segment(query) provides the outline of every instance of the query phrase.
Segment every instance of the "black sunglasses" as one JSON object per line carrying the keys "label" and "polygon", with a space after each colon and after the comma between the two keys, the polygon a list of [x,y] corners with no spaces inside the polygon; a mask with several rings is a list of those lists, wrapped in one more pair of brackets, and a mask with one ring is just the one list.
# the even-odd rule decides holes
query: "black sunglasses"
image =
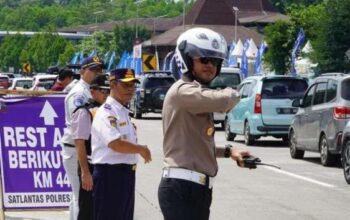
{"label": "black sunglasses", "polygon": [[101,88],[97,86],[92,86],[91,89],[99,91],[105,94],[109,94],[110,93],[110,89],[105,88]]}
{"label": "black sunglasses", "polygon": [[218,67],[221,63],[222,60],[217,58],[201,57],[200,56],[199,61],[203,64],[208,64],[210,62],[213,66]]}

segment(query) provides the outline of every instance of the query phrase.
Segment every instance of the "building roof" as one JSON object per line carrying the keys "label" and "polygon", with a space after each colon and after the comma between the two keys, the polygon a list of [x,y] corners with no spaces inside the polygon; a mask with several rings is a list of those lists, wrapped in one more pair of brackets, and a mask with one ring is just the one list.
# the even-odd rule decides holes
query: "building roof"
{"label": "building roof", "polygon": [[83,25],[81,25],[73,27],[69,27],[58,29],[62,32],[70,32],[87,33],[91,33],[97,31],[112,31],[116,25],[122,25],[124,24],[130,26],[136,25],[136,23],[140,26],[142,26],[149,30],[153,31],[155,29],[156,32],[163,32],[168,30],[175,26],[182,24],[182,16],[177,16],[179,17],[167,18],[138,18],[119,21],[113,21],[95,24]]}
{"label": "building roof", "polygon": [[[184,26],[177,26],[169,30],[162,34],[155,36],[148,40],[142,43],[145,46],[176,46],[177,37],[186,30],[196,27],[203,27],[211,29],[217,32],[222,34],[225,38],[229,45],[234,39],[234,26],[226,25],[186,25]],[[252,38],[256,42],[260,42],[262,39],[262,35],[255,31],[250,29],[243,26],[237,26],[237,39],[245,40],[247,38]]]}
{"label": "building roof", "polygon": [[[278,20],[285,20],[289,17],[278,12],[271,4],[268,0],[197,0],[191,9],[186,13],[185,20],[185,25],[191,25],[195,24],[202,25],[235,25],[235,14],[232,8],[236,6],[239,10],[237,14],[238,19],[237,20],[238,24],[260,23],[264,24],[268,23],[272,23]],[[122,25],[124,24],[133,26],[137,24],[144,27],[149,30],[158,32],[164,32],[179,25],[182,25],[183,20],[182,16],[171,18],[137,18],[120,21],[113,21],[95,24],[83,25],[72,27],[62,28],[58,31],[64,32],[87,33],[91,33],[98,30],[103,31],[112,31],[115,25]]]}

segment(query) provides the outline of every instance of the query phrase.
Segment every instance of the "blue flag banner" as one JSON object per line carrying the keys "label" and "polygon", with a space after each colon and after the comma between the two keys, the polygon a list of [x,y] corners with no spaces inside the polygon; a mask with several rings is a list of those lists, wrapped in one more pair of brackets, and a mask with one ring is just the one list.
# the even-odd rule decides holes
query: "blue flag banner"
{"label": "blue flag banner", "polygon": [[249,47],[249,41],[251,40],[247,39],[246,39],[243,45],[242,59],[241,64],[241,69],[242,77],[245,78],[248,76],[248,62],[247,51]]}
{"label": "blue flag banner", "polygon": [[133,58],[132,54],[129,54],[128,52],[128,58],[127,56],[125,68],[133,68],[132,62],[133,64]]}
{"label": "blue flag banner", "polygon": [[70,61],[69,64],[76,64],[78,59],[79,53],[80,52],[76,52],[73,57]]}
{"label": "blue flag banner", "polygon": [[80,51],[79,54],[79,61],[77,62],[81,63],[82,62],[84,58],[84,54],[83,51]]}
{"label": "blue flag banner", "polygon": [[104,55],[104,59],[102,59],[106,62],[109,58],[110,51],[106,52]]}
{"label": "blue flag banner", "polygon": [[118,62],[117,68],[123,68],[123,65],[125,61],[123,60],[125,60],[127,56],[127,52],[125,51],[124,50],[120,58],[119,63]]}
{"label": "blue flag banner", "polygon": [[140,75],[142,71],[142,59],[140,58],[134,58],[134,62],[133,60],[134,64],[133,62],[134,66],[133,68],[134,70],[136,75]]}
{"label": "blue flag banner", "polygon": [[90,53],[88,57],[91,57],[97,55],[96,49],[93,49]]}
{"label": "blue flag banner", "polygon": [[[1,158],[0,162],[1,166],[3,194],[2,193],[3,205],[6,208],[37,208],[68,207],[71,200],[71,190],[69,181],[63,167],[63,161],[61,153],[62,146],[61,141],[65,126],[64,109],[64,94],[55,94],[36,97],[24,96],[6,96],[0,97],[0,154]],[[27,111],[23,115],[23,109]]]}
{"label": "blue flag banner", "polygon": [[262,43],[260,45],[258,49],[255,65],[255,74],[256,74],[260,73],[261,69],[262,59],[263,56],[267,46],[265,42],[263,40]]}
{"label": "blue flag banner", "polygon": [[115,51],[113,51],[111,57],[110,57],[107,69],[107,71],[111,71],[109,70],[113,69],[113,65],[115,61],[115,54],[116,56]]}
{"label": "blue flag banner", "polygon": [[300,30],[297,38],[295,42],[294,46],[292,50],[291,59],[291,74],[294,76],[296,76],[295,61],[298,50],[299,50],[305,41],[306,37],[303,28],[300,28]]}
{"label": "blue flag banner", "polygon": [[169,66],[170,60],[172,57],[174,53],[174,51],[170,51],[166,56],[164,59],[163,64],[162,70],[169,70],[170,68]]}
{"label": "blue flag banner", "polygon": [[231,45],[230,46],[229,52],[228,55],[228,66],[231,67],[237,66],[237,57],[235,56],[233,56],[233,52],[235,48],[236,44],[234,41],[233,41]]}

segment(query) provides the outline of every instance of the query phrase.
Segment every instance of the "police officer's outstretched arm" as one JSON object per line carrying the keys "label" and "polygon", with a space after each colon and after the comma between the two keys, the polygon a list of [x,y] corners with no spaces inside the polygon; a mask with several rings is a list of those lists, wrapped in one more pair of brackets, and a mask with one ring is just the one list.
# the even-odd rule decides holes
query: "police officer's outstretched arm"
{"label": "police officer's outstretched arm", "polygon": [[135,153],[140,154],[140,156],[144,159],[145,163],[150,163],[148,162],[152,161],[151,153],[147,146],[147,145],[134,144],[128,141],[127,141],[120,138],[110,142],[108,145],[108,147],[117,152],[122,153]]}

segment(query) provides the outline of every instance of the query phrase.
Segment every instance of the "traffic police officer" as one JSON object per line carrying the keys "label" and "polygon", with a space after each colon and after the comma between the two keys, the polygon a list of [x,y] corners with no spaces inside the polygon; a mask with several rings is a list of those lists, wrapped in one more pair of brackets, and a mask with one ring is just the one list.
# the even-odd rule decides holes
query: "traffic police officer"
{"label": "traffic police officer", "polygon": [[79,167],[78,171],[80,183],[79,200],[79,209],[78,220],[93,220],[92,192],[93,183],[92,178],[93,166],[91,160],[91,137],[90,139],[92,121],[95,114],[99,106],[104,103],[108,95],[110,90],[107,75],[99,75],[91,82],[90,89],[92,97],[86,104],[79,107],[73,112],[72,121],[72,125],[73,137],[77,153],[78,163],[79,161]]}
{"label": "traffic police officer", "polygon": [[232,108],[239,100],[239,93],[231,88],[220,90],[212,90],[206,87],[220,72],[221,64],[226,56],[227,46],[223,36],[209,29],[201,28],[194,28],[185,32],[178,38],[176,47],[177,61],[181,66],[182,78],[172,85],[165,98],[163,109],[163,130],[164,136],[163,145],[165,166],[158,192],[159,203],[165,220],[205,220],[209,219],[213,182],[218,170],[216,157],[230,157],[243,165],[243,156],[249,155],[249,151],[242,151],[228,147],[220,147],[215,145],[214,134],[213,112],[225,112]]}
{"label": "traffic police officer", "polygon": [[72,114],[75,109],[80,106],[86,103],[91,97],[90,89],[89,85],[96,77],[96,76],[101,74],[104,66],[104,62],[97,56],[90,57],[86,58],[82,61],[81,71],[80,69],[81,78],[77,84],[72,88],[65,98],[65,121],[66,127],[61,141],[63,144],[62,151],[63,161],[63,165],[71,185],[72,190],[73,194],[71,202],[69,207],[70,215],[70,220],[77,220],[79,210],[78,206],[79,190],[78,166],[76,151],[72,137],[72,129],[71,125],[72,121]]}
{"label": "traffic police officer", "polygon": [[141,145],[137,143],[136,130],[129,117],[129,111],[126,107],[135,93],[135,84],[139,82],[135,77],[133,69],[115,69],[110,72],[110,82],[111,92],[105,103],[97,110],[91,129],[92,161],[94,165],[93,180],[93,198],[94,220],[132,220],[134,212],[135,182],[135,176],[136,164],[138,160],[139,153],[146,163],[151,162],[151,154],[146,145]]}

